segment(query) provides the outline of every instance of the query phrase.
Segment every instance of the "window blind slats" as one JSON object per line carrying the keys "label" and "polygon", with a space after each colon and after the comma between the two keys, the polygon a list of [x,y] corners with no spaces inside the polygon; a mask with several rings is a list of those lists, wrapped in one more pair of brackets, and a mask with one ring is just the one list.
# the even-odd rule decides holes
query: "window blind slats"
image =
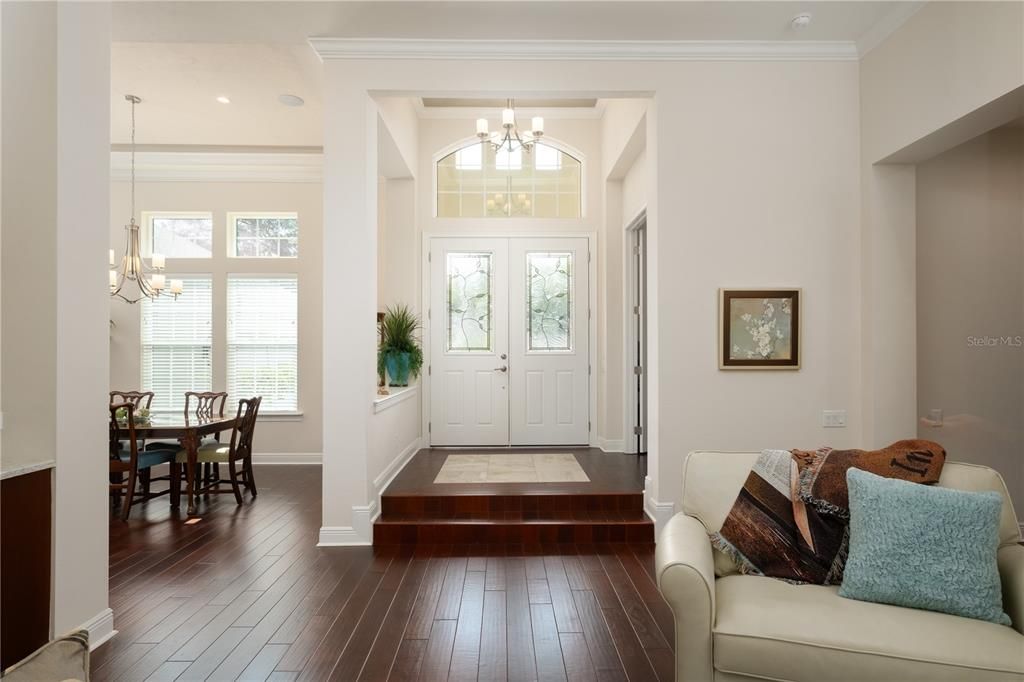
{"label": "window blind slats", "polygon": [[233,399],[260,395],[263,399],[261,411],[292,411],[298,409],[297,383],[297,278],[293,276],[255,277],[231,275],[227,282],[227,357],[228,391]]}
{"label": "window blind slats", "polygon": [[186,292],[175,301],[172,296],[163,296],[155,300],[146,299],[141,302],[142,370],[141,384],[143,389],[155,392],[152,409],[158,411],[176,411],[184,409],[184,392],[192,390],[197,391],[212,390],[212,281],[210,277],[194,277],[182,277]]}

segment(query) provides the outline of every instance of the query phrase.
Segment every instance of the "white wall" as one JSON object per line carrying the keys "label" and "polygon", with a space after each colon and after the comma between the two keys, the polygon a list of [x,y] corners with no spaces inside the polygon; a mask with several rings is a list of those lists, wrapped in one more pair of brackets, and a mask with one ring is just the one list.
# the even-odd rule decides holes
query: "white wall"
{"label": "white wall", "polygon": [[[321,452],[322,424],[322,310],[324,297],[321,250],[322,236],[322,186],[318,183],[280,182],[168,182],[146,181],[136,183],[136,221],[147,211],[202,211],[212,213],[214,230],[213,258],[207,259],[168,259],[167,272],[174,274],[205,273],[213,275],[213,390],[226,390],[226,281],[228,273],[273,272],[298,274],[299,366],[299,407],[302,417],[274,418],[268,415],[261,418],[254,442],[256,454],[317,455]],[[235,259],[227,257],[226,213],[244,211],[296,212],[299,220],[299,256],[295,259]],[[140,307],[117,300],[110,300],[110,318],[115,324],[110,333],[110,389],[129,390],[141,388]],[[128,222],[129,201],[129,183],[119,180],[109,183],[112,215],[109,239],[118,259],[124,248],[124,225]]]}
{"label": "white wall", "polygon": [[[964,120],[1024,85],[1024,6],[1020,3],[978,2],[929,2],[861,61],[860,74],[862,219],[860,285],[861,380],[863,388],[864,446],[882,446],[917,430],[915,229],[915,167],[909,163],[878,163],[895,155],[905,161],[921,160],[901,153],[925,138],[965,140],[988,129],[983,128],[965,136]],[[980,117],[981,124],[994,125],[988,117]],[[943,151],[928,145],[931,154]],[[955,134],[941,135],[956,127]]]}
{"label": "white wall", "polygon": [[8,172],[3,179],[3,288],[4,470],[54,459],[52,626],[54,634],[85,626],[96,645],[113,632],[108,602],[107,397],[107,291],[104,279],[109,201],[106,184],[109,154],[109,94],[111,10],[109,3],[4,3],[3,8],[3,99],[2,152]]}
{"label": "white wall", "polygon": [[646,150],[641,150],[625,175],[622,180],[622,192],[623,196],[622,203],[621,221],[623,228],[634,218],[635,218],[646,205],[647,201],[647,159]]}
{"label": "white wall", "polygon": [[[921,421],[918,435],[943,443],[951,459],[989,465],[1003,474],[1018,509],[1024,506],[1024,349],[1020,345],[1024,336],[1024,150],[1024,128],[1000,129],[971,141],[917,166],[917,321],[918,415],[924,419],[933,407],[944,410],[943,425],[937,429]],[[1000,343],[999,337],[1009,337],[1010,344]]]}

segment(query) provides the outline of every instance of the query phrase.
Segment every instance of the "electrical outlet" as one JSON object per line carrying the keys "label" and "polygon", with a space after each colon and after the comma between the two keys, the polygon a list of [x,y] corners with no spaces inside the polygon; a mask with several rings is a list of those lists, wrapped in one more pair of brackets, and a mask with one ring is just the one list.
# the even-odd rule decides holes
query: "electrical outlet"
{"label": "electrical outlet", "polygon": [[823,410],[822,415],[822,426],[826,428],[842,428],[846,426],[846,419],[847,415],[845,410]]}

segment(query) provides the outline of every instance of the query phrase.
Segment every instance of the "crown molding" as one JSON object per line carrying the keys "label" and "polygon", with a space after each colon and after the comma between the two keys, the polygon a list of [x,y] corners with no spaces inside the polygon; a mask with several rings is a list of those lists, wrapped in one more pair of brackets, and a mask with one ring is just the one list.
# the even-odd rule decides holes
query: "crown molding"
{"label": "crown molding", "polygon": [[856,44],[851,41],[601,41],[579,40],[481,40],[324,38],[310,38],[309,43],[322,60],[408,60],[419,59],[545,61],[856,61],[859,57]]}
{"label": "crown molding", "polygon": [[[267,153],[153,152],[137,152],[136,157],[136,177],[138,181],[188,182],[192,181],[251,182],[284,182],[313,183],[322,181],[323,154]],[[115,181],[127,181],[130,177],[130,153],[114,150],[111,154],[111,179]]]}
{"label": "crown molding", "polygon": [[855,42],[859,56],[862,57],[878,46],[883,42],[923,7],[927,2],[907,2],[899,3],[872,26]]}

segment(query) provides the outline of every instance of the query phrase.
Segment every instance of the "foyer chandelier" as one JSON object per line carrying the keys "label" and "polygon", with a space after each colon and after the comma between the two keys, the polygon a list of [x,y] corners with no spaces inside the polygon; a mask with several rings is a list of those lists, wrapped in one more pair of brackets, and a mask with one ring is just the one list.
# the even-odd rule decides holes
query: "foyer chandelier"
{"label": "foyer chandelier", "polygon": [[[124,98],[131,103],[130,202],[130,222],[125,227],[126,234],[125,251],[119,267],[115,267],[115,253],[113,249],[109,249],[109,279],[110,295],[131,304],[136,303],[144,299],[156,299],[162,295],[168,284],[164,274],[165,258],[162,254],[152,253],[149,267],[144,263],[141,253],[140,227],[135,221],[135,105],[141,102],[140,97],[129,94]],[[183,290],[183,280],[171,279],[169,292],[176,300]]]}
{"label": "foyer chandelier", "polygon": [[476,122],[476,134],[482,143],[489,143],[496,153],[506,148],[509,153],[521,149],[529,154],[543,135],[544,122],[543,117],[536,116],[531,119],[531,130],[525,133],[528,138],[524,140],[518,128],[516,121],[513,99],[509,98],[506,107],[502,112],[502,131],[493,133],[489,132],[487,118],[479,118]]}

